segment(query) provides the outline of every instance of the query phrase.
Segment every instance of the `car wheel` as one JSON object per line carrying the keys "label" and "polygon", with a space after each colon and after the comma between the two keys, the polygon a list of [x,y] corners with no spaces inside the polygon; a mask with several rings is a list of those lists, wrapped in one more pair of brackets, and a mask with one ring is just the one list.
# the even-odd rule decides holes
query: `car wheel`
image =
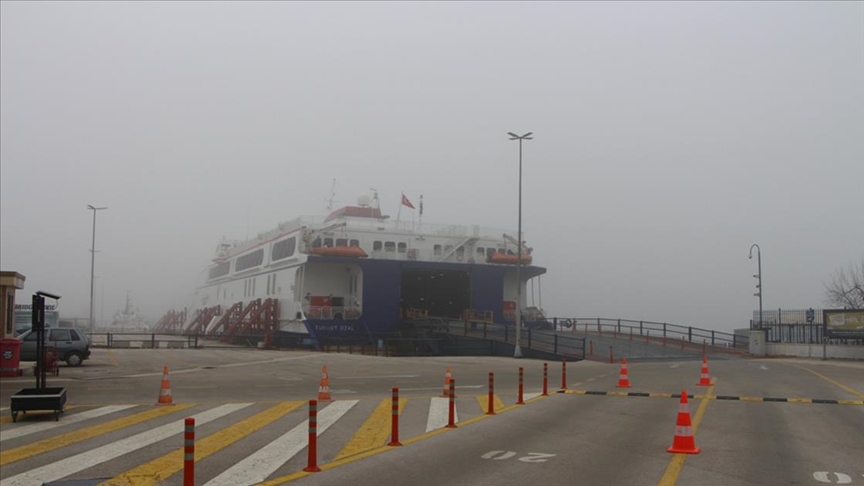
{"label": "car wheel", "polygon": [[75,367],[81,365],[83,361],[83,358],[81,354],[77,352],[71,352],[67,354],[65,360],[67,365]]}

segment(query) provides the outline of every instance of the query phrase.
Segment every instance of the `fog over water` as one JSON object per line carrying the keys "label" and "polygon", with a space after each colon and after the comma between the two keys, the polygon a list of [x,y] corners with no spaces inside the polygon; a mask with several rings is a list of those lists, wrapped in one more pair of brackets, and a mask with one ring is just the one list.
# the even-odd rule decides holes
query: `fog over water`
{"label": "fog over water", "polygon": [[518,147],[505,133],[536,133],[523,150],[523,231],[537,264],[549,270],[542,280],[542,305],[550,315],[655,320],[722,330],[744,327],[759,302],[753,297],[757,259],[747,259],[751,243],[761,245],[765,309],[822,307],[825,283],[837,269],[864,259],[864,2],[659,3],[383,2],[379,3],[293,2],[4,2],[0,3],[0,266],[28,277],[18,302],[40,289],[60,294],[63,316],[87,317],[89,308],[92,213],[86,205],[102,206],[96,225],[96,315],[107,319],[123,306],[127,291],[151,322],[188,301],[220,238],[254,236],[298,215],[324,215],[334,177],[337,205],[355,204],[357,195],[377,188],[384,212],[395,217],[402,192],[415,203],[424,195],[424,221],[517,229]]}

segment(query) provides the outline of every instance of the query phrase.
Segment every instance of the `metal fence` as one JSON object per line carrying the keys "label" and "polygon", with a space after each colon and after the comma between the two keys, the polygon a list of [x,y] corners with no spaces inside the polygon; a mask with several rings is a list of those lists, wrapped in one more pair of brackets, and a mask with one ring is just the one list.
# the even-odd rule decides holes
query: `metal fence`
{"label": "metal fence", "polygon": [[746,350],[749,348],[749,336],[688,326],[648,321],[641,321],[622,319],[596,318],[568,318],[556,317],[551,319],[556,329],[573,332],[606,334],[614,337],[633,336],[638,336],[651,341],[661,341],[666,340],[678,342],[682,341],[691,346],[708,346]]}

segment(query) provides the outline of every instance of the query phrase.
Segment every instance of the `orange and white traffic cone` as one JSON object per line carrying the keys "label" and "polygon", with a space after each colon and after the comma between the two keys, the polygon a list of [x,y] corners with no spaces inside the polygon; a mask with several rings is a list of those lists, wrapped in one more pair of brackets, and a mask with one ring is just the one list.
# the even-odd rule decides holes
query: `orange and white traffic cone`
{"label": "orange and white traffic cone", "polygon": [[711,384],[708,367],[707,362],[707,357],[703,357],[703,361],[701,371],[700,381],[697,384],[697,386],[711,386]]}
{"label": "orange and white traffic cone", "polygon": [[617,387],[621,387],[626,388],[631,387],[629,380],[627,367],[627,363],[626,358],[622,358],[621,363],[621,368],[618,382]]}
{"label": "orange and white traffic cone", "polygon": [[692,430],[687,394],[686,390],[682,390],[677,419],[675,435],[673,441],[673,445],[666,450],[671,453],[696,454],[700,453],[701,449],[695,446],[695,442]]}
{"label": "orange and white traffic cone", "polygon": [[169,370],[168,366],[164,366],[163,371],[163,376],[160,387],[160,394],[158,398],[157,405],[174,405],[171,392],[169,377]]}
{"label": "orange and white traffic cone", "polygon": [[450,396],[450,384],[453,379],[452,378],[451,369],[449,364],[446,369],[444,384],[442,396],[446,398]]}
{"label": "orange and white traffic cone", "polygon": [[326,364],[322,369],[322,376],[319,387],[317,398],[318,401],[328,401],[332,400],[329,387],[329,377]]}

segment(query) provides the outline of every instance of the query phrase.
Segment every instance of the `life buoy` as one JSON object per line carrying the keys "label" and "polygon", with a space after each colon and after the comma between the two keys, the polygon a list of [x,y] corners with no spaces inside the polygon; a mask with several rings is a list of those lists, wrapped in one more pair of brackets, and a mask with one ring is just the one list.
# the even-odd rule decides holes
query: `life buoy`
{"label": "life buoy", "polygon": [[564,326],[569,329],[570,328],[571,328],[573,324],[572,323],[570,319],[566,319],[564,322]]}

